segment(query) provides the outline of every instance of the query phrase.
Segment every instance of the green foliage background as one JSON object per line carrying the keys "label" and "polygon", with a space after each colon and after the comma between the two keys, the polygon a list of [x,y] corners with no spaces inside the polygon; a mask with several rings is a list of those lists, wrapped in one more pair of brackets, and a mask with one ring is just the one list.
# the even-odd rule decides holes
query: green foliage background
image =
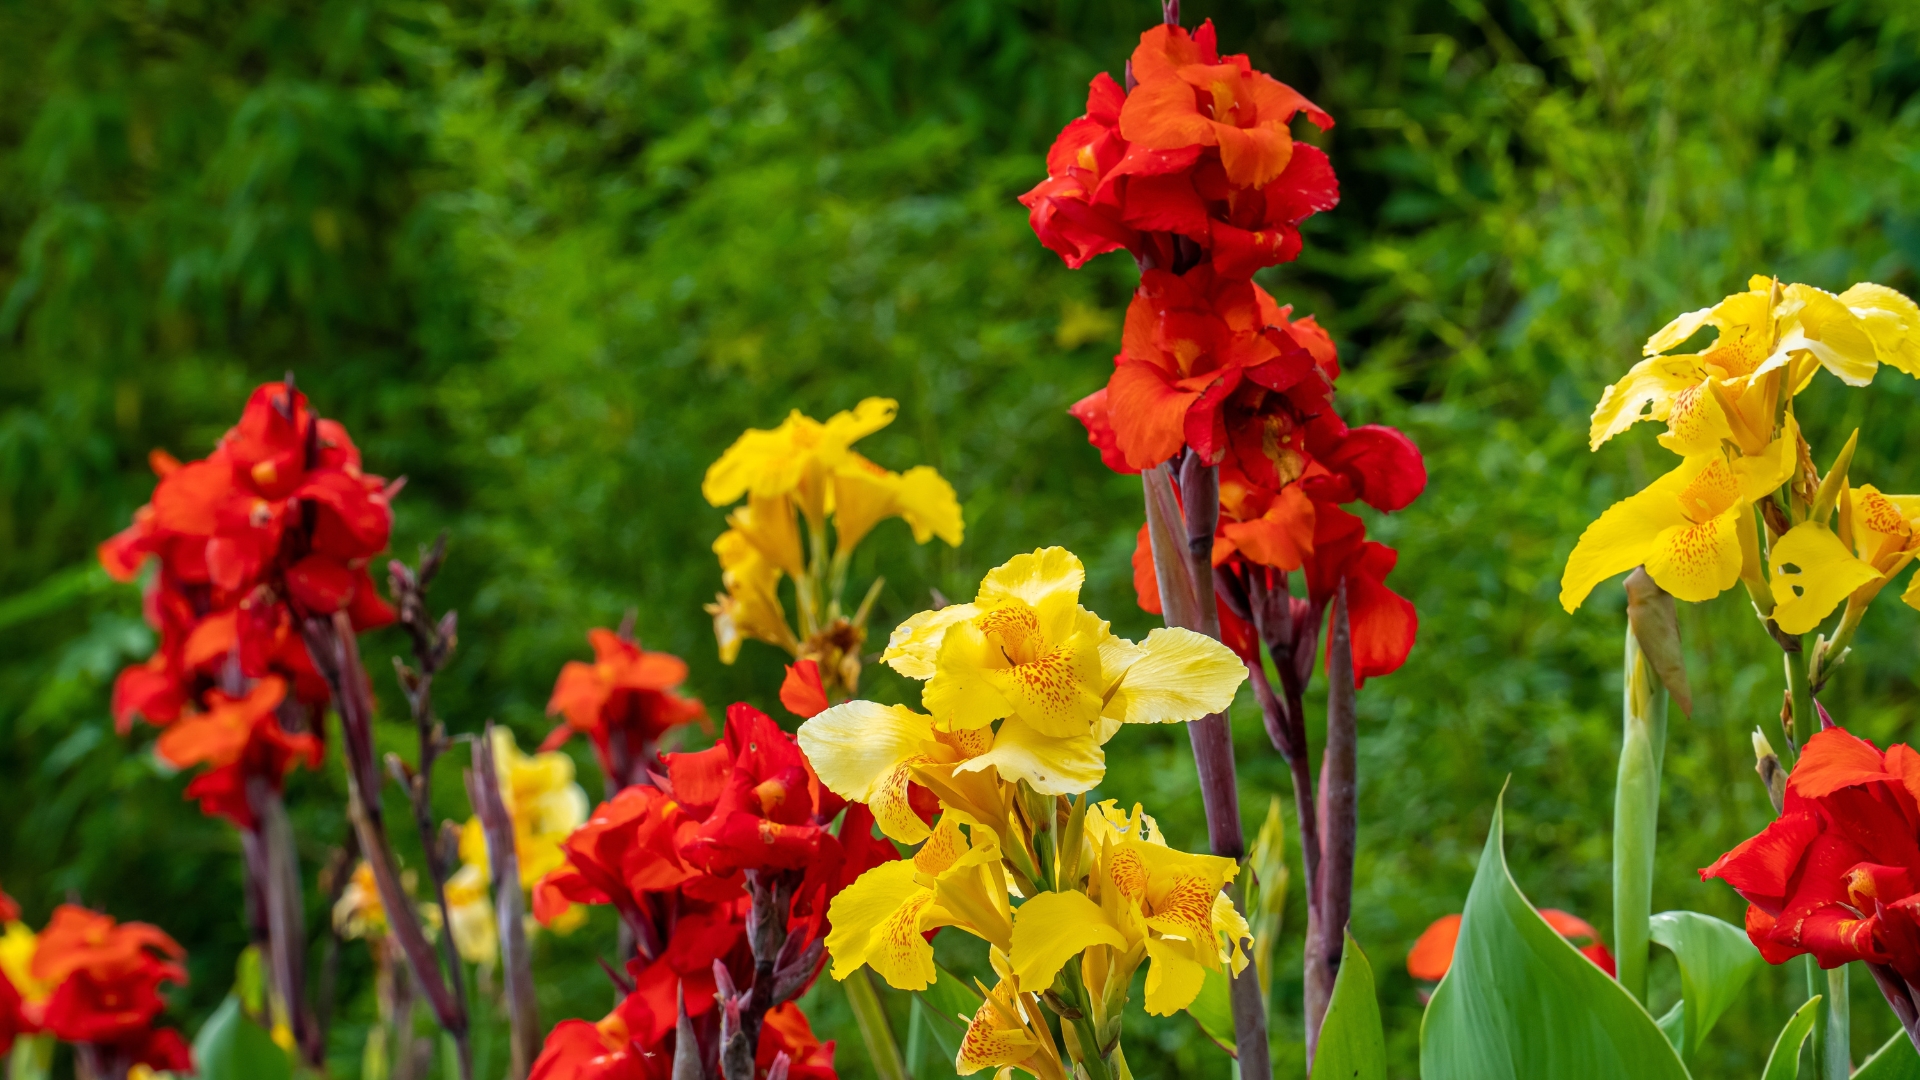
{"label": "green foliage background", "polygon": [[[1134,270],[1122,254],[1071,274],[1033,240],[1013,197],[1042,175],[1045,146],[1158,9],[1121,0],[283,0],[67,0],[0,4],[0,880],[38,922],[63,896],[163,925],[192,948],[194,981],[174,1009],[191,1027],[220,1001],[244,939],[236,837],[198,814],[150,756],[151,728],[117,738],[105,707],[113,671],[151,646],[134,590],[108,584],[89,554],[149,493],[148,448],[204,454],[255,384],[292,368],[322,411],[348,422],[374,472],[405,475],[395,550],[450,532],[452,564],[435,600],[461,611],[461,650],[439,700],[459,731],[496,717],[534,740],[556,669],[631,605],[644,642],[688,656],[704,700],[772,702],[779,657],[753,645],[733,669],[718,665],[700,604],[718,585],[708,545],[722,523],[697,495],[700,472],[742,428],[893,395],[902,417],[862,448],[896,469],[926,461],[953,479],[966,508],[965,546],[915,548],[898,524],[871,539],[855,577],[887,576],[875,623],[881,630],[1020,550],[1062,542],[1090,562],[1089,606],[1142,633],[1126,570],[1141,507],[1136,480],[1106,474],[1064,408],[1103,380]],[[1920,17],[1898,0],[1386,0],[1361,6],[1277,0],[1187,10],[1337,115],[1326,137],[1346,198],[1309,225],[1307,254],[1265,284],[1333,329],[1348,368],[1339,397],[1350,419],[1401,424],[1426,450],[1433,481],[1421,502],[1375,528],[1403,553],[1393,583],[1420,605],[1422,638],[1408,666],[1362,693],[1362,840],[1353,930],[1378,970],[1395,1076],[1415,1073],[1420,1003],[1399,959],[1428,920],[1460,907],[1500,784],[1508,779],[1508,856],[1530,897],[1608,926],[1608,853],[1622,604],[1609,586],[1572,618],[1555,603],[1560,564],[1587,520],[1667,466],[1646,430],[1588,454],[1585,414],[1654,328],[1767,272],[1836,289],[1861,279],[1920,289]],[[1732,894],[1692,873],[1765,820],[1746,732],[1778,713],[1778,654],[1732,596],[1684,613],[1699,707],[1672,727],[1656,904],[1739,917]],[[1865,394],[1822,380],[1801,408],[1817,447],[1866,425],[1855,474],[1900,491],[1920,483],[1914,384],[1890,370]],[[1876,740],[1913,738],[1915,615],[1888,596],[1824,700],[1842,721]],[[1199,799],[1180,732],[1129,732],[1112,751],[1106,794],[1149,804],[1179,843],[1203,844]],[[1703,1048],[1700,1076],[1752,1076],[1801,991],[1769,970]],[[606,919],[540,952],[544,1015],[600,1015],[607,998],[591,956],[612,946]],[[1127,1048],[1137,1076],[1225,1071],[1225,1058],[1183,1021],[1137,1025]],[[291,799],[312,872],[344,831],[338,767],[294,780]],[[1300,1075],[1298,958],[1304,908],[1296,883],[1278,956],[1276,1038],[1282,1075]],[[1288,779],[1245,700],[1235,720],[1249,826]],[[334,1066],[352,1076],[372,1004],[366,959],[344,951]],[[850,1078],[868,1069],[837,992],[822,991],[816,1014]],[[1858,1058],[1896,1026],[1864,979],[1855,990]],[[403,643],[389,632],[366,647],[390,716],[400,697],[380,671]],[[912,701],[901,681],[875,672],[869,695]],[[1658,1006],[1678,994],[1671,965],[1655,968]],[[450,769],[441,811],[467,813]]]}

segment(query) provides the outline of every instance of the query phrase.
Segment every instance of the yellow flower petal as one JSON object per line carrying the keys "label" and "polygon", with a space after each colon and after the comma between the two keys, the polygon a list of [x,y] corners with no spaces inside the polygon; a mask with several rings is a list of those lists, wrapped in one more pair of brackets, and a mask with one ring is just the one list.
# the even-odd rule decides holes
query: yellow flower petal
{"label": "yellow flower petal", "polygon": [[1129,723],[1166,723],[1191,721],[1227,709],[1247,675],[1246,666],[1232,650],[1215,640],[1184,628],[1163,628],[1152,630],[1140,647],[1140,654],[1111,691],[1104,715]]}
{"label": "yellow flower petal", "polygon": [[1830,372],[1851,386],[1865,386],[1871,382],[1878,365],[1878,351],[1862,320],[1838,297],[1808,285],[1794,284],[1785,287],[1782,314],[1791,313],[1791,321],[1775,352],[1776,357],[1802,350],[1812,353]]}
{"label": "yellow flower petal", "polygon": [[1004,1005],[989,995],[976,1011],[965,1032],[956,1058],[955,1067],[958,1075],[967,1076],[987,1068],[998,1069],[997,1076],[1006,1075],[1039,1051],[1039,1044],[1017,1020],[1010,1004]]}
{"label": "yellow flower petal", "polygon": [[855,700],[831,707],[801,724],[796,737],[823,784],[842,798],[868,805],[884,834],[903,843],[916,843],[928,837],[929,829],[908,805],[908,786],[913,766],[948,757],[933,734],[932,719],[903,706],[885,706],[869,701]]}
{"label": "yellow flower petal", "polygon": [[1167,1016],[1186,1008],[1198,995],[1204,982],[1206,969],[1194,958],[1194,944],[1188,941],[1150,938],[1145,943],[1150,963],[1145,982],[1145,1008],[1150,1015]]}
{"label": "yellow flower petal", "polygon": [[805,560],[795,514],[790,500],[784,495],[766,497],[756,496],[749,497],[747,504],[734,510],[726,519],[733,530],[741,535],[766,562],[797,578],[805,572]]}
{"label": "yellow flower petal", "polygon": [[1641,420],[1667,420],[1676,396],[1705,379],[1705,373],[1695,355],[1673,357],[1653,356],[1638,363],[1619,381],[1606,388],[1591,418],[1590,431],[1590,448],[1595,449]]}
{"label": "yellow flower petal", "polygon": [[[1058,739],[1086,735],[1101,716],[1102,661],[1097,641],[1085,634],[1076,634],[1060,645],[1042,649],[1036,656],[1010,667],[988,668],[981,674],[1006,702],[1012,703],[1014,713],[1044,734]],[[942,680],[938,675],[929,688],[930,695]]]}
{"label": "yellow flower petal", "polygon": [[1707,464],[1706,456],[1689,460],[1644,489],[1609,508],[1584,531],[1570,556],[1563,574],[1560,601],[1567,612],[1574,612],[1598,583],[1645,563],[1656,539],[1667,529],[1688,524],[1676,496]]}
{"label": "yellow flower petal", "polygon": [[1734,433],[1727,416],[1715,396],[1709,379],[1702,379],[1673,396],[1668,411],[1668,430],[1657,437],[1661,445],[1672,452],[1685,456],[1716,450],[1724,440],[1733,439]]}
{"label": "yellow flower petal", "polygon": [[976,772],[992,767],[1006,782],[1023,781],[1036,792],[1046,795],[1078,794],[1097,786],[1104,776],[1104,751],[1093,733],[1067,738],[1053,738],[1040,733],[1018,717],[1009,717],[995,733],[992,749],[954,767],[957,773]]}
{"label": "yellow flower petal", "polygon": [[945,634],[954,625],[971,619],[981,613],[975,604],[951,604],[939,609],[917,613],[894,629],[881,659],[902,675],[911,678],[925,680],[934,676],[938,656]]}
{"label": "yellow flower petal", "polygon": [[1875,344],[1879,360],[1909,375],[1920,375],[1920,307],[1903,294],[1884,286],[1870,283],[1858,283],[1839,295],[1839,301],[1848,306],[1860,320],[1863,328]]}
{"label": "yellow flower petal", "polygon": [[896,989],[923,990],[936,978],[932,946],[922,935],[926,929],[943,924],[931,890],[915,881],[918,870],[911,860],[899,860],[872,868],[833,898],[829,910],[830,931],[826,941],[835,980],[843,980],[864,964],[871,967]]}
{"label": "yellow flower petal", "polygon": [[1000,645],[990,640],[976,620],[952,624],[944,634],[936,663],[936,671],[922,695],[922,704],[944,726],[954,728],[978,728],[1012,714],[1016,707],[1001,691],[997,680],[990,677],[990,668],[1006,663]]}
{"label": "yellow flower petal", "polygon": [[1038,993],[1051,987],[1056,976],[1068,961],[1093,945],[1105,945],[1124,950],[1128,945],[1120,929],[1110,923],[1098,904],[1080,892],[1044,892],[1029,899],[1015,911],[1010,958],[1022,990]]}
{"label": "yellow flower petal", "polygon": [[1231,959],[1231,973],[1236,976],[1244,970],[1249,961],[1248,949],[1252,940],[1252,932],[1245,917],[1239,912],[1229,897],[1223,894],[1216,894],[1213,912],[1213,929],[1217,936],[1224,936],[1226,944],[1224,950],[1225,956]]}
{"label": "yellow flower petal", "polygon": [[1771,585],[1776,604],[1773,619],[1788,634],[1802,634],[1812,630],[1856,589],[1881,577],[1873,567],[1855,557],[1828,528],[1810,520],[1792,528],[1775,543],[1769,553]]}
{"label": "yellow flower petal", "polygon": [[925,543],[935,535],[951,546],[959,546],[964,540],[964,522],[961,509],[952,485],[930,466],[916,466],[901,474],[898,497],[899,513],[908,523],[917,543]]}
{"label": "yellow flower petal", "polygon": [[1066,593],[1076,598],[1085,580],[1084,566],[1078,558],[1064,548],[1055,546],[1016,556],[988,573],[982,582],[975,602],[984,604],[991,600],[1015,598],[1037,608],[1048,595]]}
{"label": "yellow flower petal", "polygon": [[1694,602],[1710,600],[1738,582],[1742,561],[1739,530],[1742,526],[1751,527],[1744,504],[1738,504],[1733,509],[1702,522],[1677,525],[1664,530],[1657,536],[1645,559],[1646,570],[1655,582],[1678,599]]}
{"label": "yellow flower petal", "polygon": [[1762,500],[1791,478],[1798,463],[1799,431],[1795,417],[1790,412],[1786,417],[1780,434],[1761,454],[1736,458],[1731,466],[1738,481],[1741,499],[1750,503]]}
{"label": "yellow flower petal", "polygon": [[1643,356],[1651,357],[1668,351],[1686,341],[1711,321],[1719,310],[1719,305],[1686,313],[1676,318],[1649,338],[1643,348]]}

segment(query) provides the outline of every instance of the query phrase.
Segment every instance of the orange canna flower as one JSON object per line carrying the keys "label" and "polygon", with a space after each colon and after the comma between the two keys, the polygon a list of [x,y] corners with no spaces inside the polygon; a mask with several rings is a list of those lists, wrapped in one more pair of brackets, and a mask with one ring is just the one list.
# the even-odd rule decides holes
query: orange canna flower
{"label": "orange canna flower", "polygon": [[[1434,921],[1418,938],[1408,956],[1407,967],[1411,977],[1424,982],[1437,982],[1444,978],[1450,968],[1463,917],[1459,914],[1450,914]],[[1583,919],[1558,909],[1540,909],[1539,914],[1556,931],[1566,938],[1586,957],[1610,976],[1617,974],[1613,956],[1600,939],[1596,930]]]}
{"label": "orange canna flower", "polygon": [[539,748],[543,752],[556,750],[578,732],[589,736],[604,771],[617,784],[624,785],[644,779],[637,772],[654,759],[657,742],[668,731],[704,716],[702,703],[679,693],[676,688],[687,679],[686,662],[670,654],[648,651],[613,631],[597,628],[587,634],[595,654],[594,662],[569,661],[562,669],[547,706],[548,715],[565,717]]}
{"label": "orange canna flower", "polygon": [[1246,55],[1218,56],[1210,21],[1192,36],[1178,26],[1158,26],[1145,33],[1129,64],[1137,84],[1120,111],[1120,132],[1130,143],[1153,150],[1172,151],[1218,146],[1227,181],[1238,187],[1259,188],[1279,177],[1295,152],[1289,122],[1302,111],[1322,130],[1332,127],[1333,119],[1294,89],[1251,67]]}

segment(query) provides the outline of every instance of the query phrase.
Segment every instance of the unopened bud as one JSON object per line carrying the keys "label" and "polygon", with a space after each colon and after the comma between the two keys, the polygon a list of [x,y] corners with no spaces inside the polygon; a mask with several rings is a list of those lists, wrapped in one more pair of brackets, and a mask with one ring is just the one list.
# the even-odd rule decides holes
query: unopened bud
{"label": "unopened bud", "polygon": [[1752,735],[1753,748],[1756,756],[1756,772],[1761,779],[1777,815],[1783,812],[1786,780],[1786,773],[1765,735],[1756,726]]}

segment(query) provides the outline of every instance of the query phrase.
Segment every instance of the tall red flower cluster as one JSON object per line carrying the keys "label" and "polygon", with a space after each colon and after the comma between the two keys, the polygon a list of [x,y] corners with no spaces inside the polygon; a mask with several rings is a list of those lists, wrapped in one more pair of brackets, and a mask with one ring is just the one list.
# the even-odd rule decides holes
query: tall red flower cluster
{"label": "tall red flower cluster", "polygon": [[1920,986],[1920,752],[1898,743],[1884,752],[1837,726],[1814,734],[1787,781],[1783,813],[1759,834],[1734,848],[1701,872],[1702,879],[1720,878],[1748,901],[1747,934],[1768,961],[1777,964],[1808,953],[1825,969],[1856,960],[1889,967],[1910,985]]}
{"label": "tall red flower cluster", "polygon": [[187,723],[200,731],[162,741],[161,753],[177,765],[212,765],[189,792],[209,810],[248,826],[243,781],[249,770],[263,771],[277,785],[293,762],[317,757],[318,740],[302,731],[305,717],[327,701],[328,688],[309,658],[300,627],[302,619],[345,612],[356,631],[387,625],[395,615],[374,589],[367,564],[387,546],[392,521],[389,502],[400,486],[363,472],[359,452],[341,424],[314,415],[304,395],[283,381],[255,389],[238,421],[206,458],[183,464],[159,450],[149,457],[160,480],[149,503],[136,511],[132,526],[99,546],[100,563],[118,580],[131,581],[149,560],[158,564],[146,594],[146,618],[160,633],[159,647],[150,659],[121,671],[112,694],[116,722],[124,733],[136,715],[162,728]]}
{"label": "tall red flower cluster", "polygon": [[[112,918],[69,903],[56,909],[46,929],[35,938],[31,959],[23,971],[14,972],[26,985],[16,986],[6,970],[0,967],[0,1052],[17,1036],[44,1032],[78,1048],[78,1052],[91,1058],[101,1075],[124,1075],[132,1065],[179,1072],[192,1072],[191,1052],[178,1030],[154,1026],[166,1003],[158,991],[163,983],[185,984],[184,949],[163,931],[145,922],[117,923]],[[18,909],[0,893],[0,916],[17,919]]]}
{"label": "tall red flower cluster", "polygon": [[[535,917],[550,923],[574,903],[612,904],[636,943],[624,1000],[598,1024],[573,1019],[556,1026],[533,1070],[533,1080],[666,1080],[685,1030],[708,1076],[729,1047],[753,1054],[757,1076],[782,1068],[788,1077],[831,1080],[833,1044],[819,1044],[793,1001],[811,984],[822,964],[830,899],[867,869],[898,856],[890,844],[873,836],[871,814],[862,806],[849,806],[822,785],[795,741],[768,716],[742,703],[729,708],[723,739],[707,751],[665,755],[666,776],[620,790],[564,843],[568,862],[536,885]],[[837,834],[830,824],[845,811]]]}
{"label": "tall red flower cluster", "polygon": [[547,706],[547,714],[564,718],[541,745],[542,752],[558,749],[577,733],[589,737],[604,774],[618,787],[645,782],[648,764],[658,764],[655,747],[666,732],[704,716],[702,703],[677,692],[689,673],[684,661],[673,655],[645,650],[624,634],[598,627],[587,634],[595,656],[593,663],[571,661],[563,666]]}
{"label": "tall red flower cluster", "polygon": [[[1126,313],[1121,348],[1107,385],[1071,408],[1109,468],[1129,473],[1190,459],[1218,468],[1221,512],[1213,561],[1235,580],[1258,574],[1285,592],[1283,574],[1304,570],[1309,593],[1301,619],[1316,624],[1342,580],[1347,581],[1357,680],[1396,670],[1412,647],[1417,621],[1412,605],[1383,584],[1397,557],[1391,548],[1365,538],[1364,523],[1341,507],[1359,500],[1382,512],[1403,508],[1424,490],[1427,472],[1418,449],[1399,430],[1379,425],[1348,427],[1332,406],[1340,365],[1332,340],[1310,316],[1298,319],[1250,279],[1257,269],[1295,258],[1300,250],[1299,221],[1338,202],[1337,180],[1324,152],[1292,139],[1290,123],[1301,112],[1324,131],[1333,120],[1299,93],[1251,67],[1245,56],[1220,57],[1210,21],[1191,35],[1176,25],[1146,31],[1130,60],[1127,91],[1103,74],[1094,80],[1086,114],[1063,130],[1049,156],[1049,178],[1022,198],[1040,240],[1076,267],[1095,254],[1126,247],[1142,266],[1142,279]],[[1247,605],[1222,601],[1223,637],[1244,655],[1257,656],[1258,640]],[[1135,564],[1141,604],[1152,612],[1160,606],[1143,529]],[[1285,634],[1297,655],[1316,632]]]}

